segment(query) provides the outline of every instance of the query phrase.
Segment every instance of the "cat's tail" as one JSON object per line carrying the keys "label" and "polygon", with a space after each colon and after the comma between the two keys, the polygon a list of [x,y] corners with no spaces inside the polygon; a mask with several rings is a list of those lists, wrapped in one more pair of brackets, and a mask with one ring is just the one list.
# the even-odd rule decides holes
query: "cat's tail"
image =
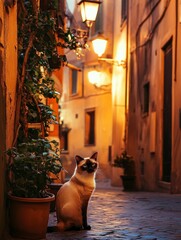
{"label": "cat's tail", "polygon": [[73,222],[69,221],[71,222],[68,221],[68,222],[59,221],[57,225],[57,230],[61,232],[61,231],[76,230],[80,230],[84,229],[82,227],[82,225],[78,225]]}
{"label": "cat's tail", "polygon": [[65,231],[66,229],[65,223],[63,221],[59,221],[57,224],[56,229],[57,227],[57,231]]}

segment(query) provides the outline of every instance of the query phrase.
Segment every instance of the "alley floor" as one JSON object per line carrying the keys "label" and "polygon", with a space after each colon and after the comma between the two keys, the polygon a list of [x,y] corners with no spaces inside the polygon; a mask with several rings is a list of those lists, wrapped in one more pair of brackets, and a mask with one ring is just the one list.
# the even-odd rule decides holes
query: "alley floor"
{"label": "alley floor", "polygon": [[[75,231],[60,233],[59,232],[47,233],[46,240],[52,240],[67,239],[71,240],[84,239],[96,240],[100,239],[107,240],[114,240],[118,239],[127,240],[135,240],[139,239],[148,240],[177,240],[181,239],[181,195],[174,195],[163,193],[137,192],[125,192],[118,188],[107,188],[103,189],[97,188],[92,197],[90,202],[88,214],[88,222],[92,228],[90,231]],[[56,225],[56,217],[55,213],[51,213],[50,216],[49,225]]]}
{"label": "alley floor", "polygon": [[[61,233],[59,232],[46,233],[46,240],[96,240],[102,239],[103,240],[114,240],[118,239],[127,240],[177,240],[181,239],[181,195],[175,195],[164,193],[138,192],[125,192],[120,188],[115,188],[111,187],[103,188],[98,186],[91,199],[88,211],[88,222],[92,228],[90,231],[73,231]],[[53,213],[50,213],[49,226],[56,226],[56,215],[54,211]],[[8,234],[7,240],[22,240],[11,238]]]}

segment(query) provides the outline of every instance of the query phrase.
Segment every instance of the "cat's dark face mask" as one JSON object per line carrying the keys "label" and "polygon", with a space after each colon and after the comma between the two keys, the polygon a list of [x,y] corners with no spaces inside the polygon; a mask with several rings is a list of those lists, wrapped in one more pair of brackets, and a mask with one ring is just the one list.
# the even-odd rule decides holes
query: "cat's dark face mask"
{"label": "cat's dark face mask", "polygon": [[87,171],[89,173],[93,173],[97,168],[97,163],[95,161],[87,160],[86,161],[81,167],[80,167],[82,171]]}
{"label": "cat's dark face mask", "polygon": [[89,158],[83,158],[78,155],[75,156],[75,159],[78,167],[81,171],[85,171],[89,173],[92,173],[96,171],[98,167],[97,157],[98,153],[96,152]]}

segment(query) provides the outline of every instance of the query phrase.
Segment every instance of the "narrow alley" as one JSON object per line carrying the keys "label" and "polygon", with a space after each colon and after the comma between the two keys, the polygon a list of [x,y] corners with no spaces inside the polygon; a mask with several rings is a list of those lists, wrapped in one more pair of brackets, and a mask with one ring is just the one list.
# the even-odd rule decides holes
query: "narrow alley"
{"label": "narrow alley", "polygon": [[[88,221],[92,228],[90,231],[67,232],[62,234],[57,232],[47,233],[47,240],[51,240],[68,239],[72,240],[81,239],[91,239],[95,240],[99,239],[108,240],[112,239],[135,240],[139,239],[146,240],[176,240],[181,239],[181,210],[180,206],[181,202],[181,195],[173,195],[165,193],[137,192],[125,192],[118,188],[108,188],[103,189],[97,188],[91,200],[89,207]],[[51,213],[50,218],[49,225],[56,225],[56,218],[55,213]]]}
{"label": "narrow alley", "polygon": [[[181,240],[181,66],[181,0],[133,0],[2,0],[0,4],[0,174],[0,240],[23,240],[19,237],[37,240],[102,240]],[[73,213],[80,229],[82,224],[77,221],[77,216],[83,217],[83,226],[88,229],[86,218],[87,202],[95,178],[97,186],[88,206],[88,224],[92,226],[91,230],[59,232],[55,231],[57,222],[56,213],[49,210],[56,197],[46,192],[56,190],[71,178],[74,172],[81,176],[73,179],[75,186],[70,189],[78,193],[75,199],[69,189],[67,195],[60,191],[67,205],[68,213]],[[124,182],[127,178],[132,179],[131,191],[123,191]],[[79,214],[75,214],[75,209],[79,209]],[[77,186],[80,181],[81,192]],[[64,202],[60,200],[59,208]]]}

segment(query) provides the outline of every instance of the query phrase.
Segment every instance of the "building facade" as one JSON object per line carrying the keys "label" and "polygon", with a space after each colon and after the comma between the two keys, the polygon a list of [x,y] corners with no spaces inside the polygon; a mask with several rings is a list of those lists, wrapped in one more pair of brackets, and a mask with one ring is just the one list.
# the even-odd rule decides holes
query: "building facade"
{"label": "building facade", "polygon": [[129,37],[128,41],[129,47],[129,57],[128,61],[129,69],[129,94],[128,129],[127,148],[136,159],[137,171],[137,184],[139,189],[156,191],[161,189],[175,193],[181,192],[181,165],[180,158],[181,154],[180,141],[181,134],[180,129],[180,110],[181,102],[179,94],[180,90],[180,58],[179,53],[181,45],[180,42],[180,32],[181,28],[180,21],[180,1],[172,1],[147,1],[141,2],[139,1],[129,2],[128,15]]}
{"label": "building facade", "polygon": [[[176,193],[181,192],[180,133],[181,125],[180,94],[180,53],[179,55],[181,24],[180,1],[167,0],[161,1],[152,0],[146,1],[128,1],[122,0],[108,1],[104,0],[101,5],[101,12],[98,13],[98,18],[90,33],[89,40],[93,39],[99,31],[103,35],[108,39],[108,46],[106,51],[102,57],[114,59],[120,59],[127,64],[123,66],[117,66],[113,64],[108,64],[97,61],[97,57],[93,52],[90,44],[90,51],[85,53],[85,56],[80,59],[69,57],[70,62],[80,69],[77,88],[79,92],[75,94],[70,93],[71,83],[70,69],[64,72],[64,86],[62,102],[62,115],[65,123],[69,127],[68,140],[68,158],[73,160],[73,155],[78,152],[85,154],[95,150],[100,151],[100,162],[104,169],[108,169],[109,174],[105,176],[109,176],[114,183],[115,174],[112,170],[111,163],[116,155],[125,150],[134,157],[136,165],[136,182],[137,188],[141,190],[160,191],[166,191]],[[88,82],[88,73],[93,68],[103,72],[109,71],[109,82],[111,82],[111,92],[106,94],[105,89],[95,88]],[[88,110],[92,111],[96,110],[96,126],[95,130],[96,142],[91,146],[85,145],[86,133],[86,114]],[[108,122],[101,120],[105,117]],[[78,11],[75,6],[74,11],[76,17],[75,11]]]}
{"label": "building facade", "polygon": [[[91,40],[96,37],[98,33],[104,34],[104,36],[110,38],[109,46],[106,54],[112,57],[113,51],[113,38],[112,34],[114,6],[111,1],[105,1],[101,5],[97,18],[96,24],[94,24],[89,33],[89,41],[87,42],[89,46],[89,50],[82,49],[81,55],[77,57],[76,53],[72,52],[66,55],[68,60],[72,67],[68,67],[64,69],[63,86],[63,95],[60,101],[63,136],[64,142],[62,146],[63,149],[62,154],[65,159],[64,166],[68,172],[67,176],[71,176],[75,167],[74,156],[78,154],[84,157],[89,156],[94,152],[98,151],[98,156],[100,167],[98,174],[99,177],[107,178],[111,178],[111,157],[112,135],[112,86],[113,66],[106,63],[100,63],[98,60],[97,55],[93,52]],[[77,5],[77,1],[74,1],[74,7],[72,7],[72,1],[67,1],[68,11],[72,11],[70,15],[70,19],[73,14],[75,20],[70,22],[71,26],[77,29],[84,29],[80,17],[80,10]],[[95,70],[102,74],[102,83],[90,84],[88,77],[89,72],[93,71]],[[100,79],[94,78],[95,81]]]}

